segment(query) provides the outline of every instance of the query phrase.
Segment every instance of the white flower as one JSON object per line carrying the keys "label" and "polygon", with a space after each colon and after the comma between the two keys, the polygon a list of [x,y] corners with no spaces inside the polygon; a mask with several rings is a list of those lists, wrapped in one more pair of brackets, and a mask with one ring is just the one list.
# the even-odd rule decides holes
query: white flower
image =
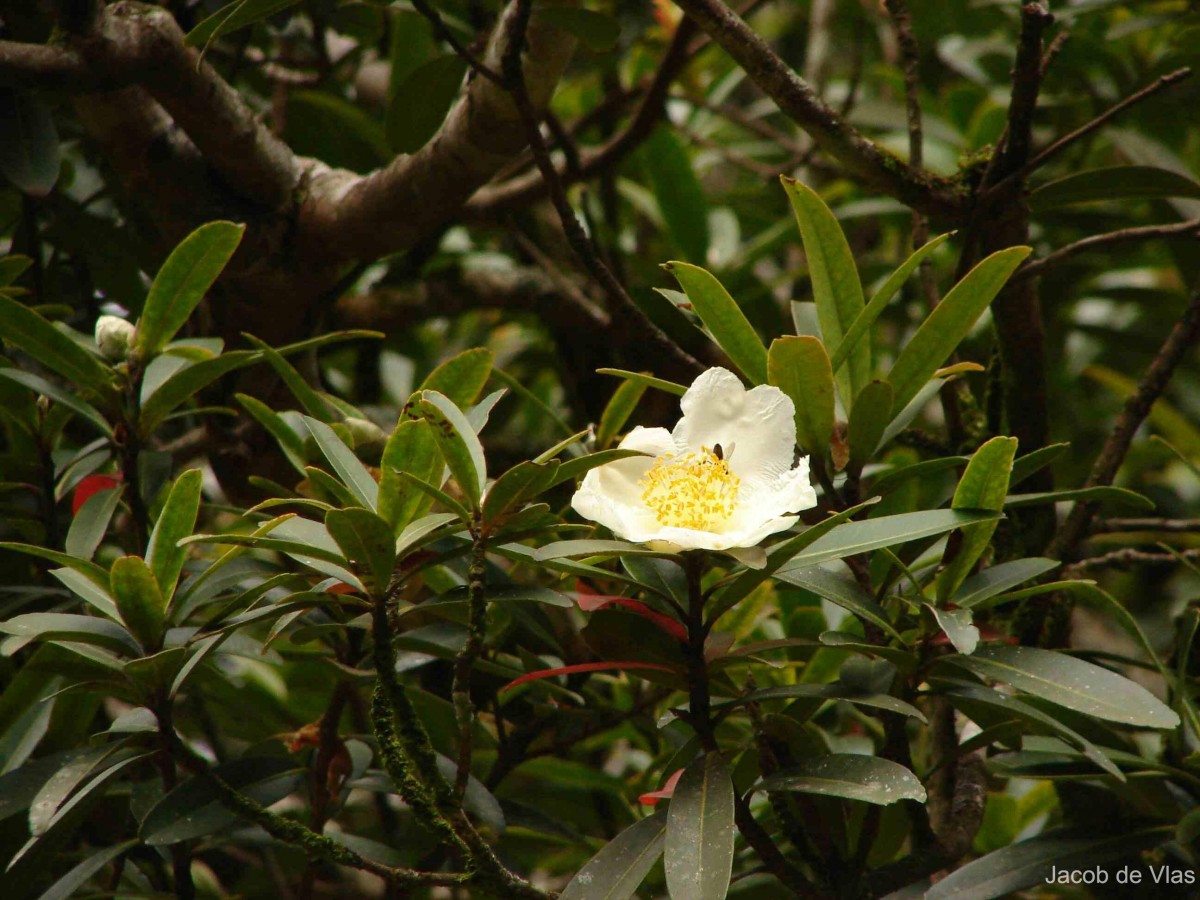
{"label": "white flower", "polygon": [[101,355],[110,362],[116,363],[126,359],[135,334],[135,326],[124,319],[111,315],[102,315],[97,320],[95,330],[95,340]]}
{"label": "white flower", "polygon": [[810,484],[807,458],[793,468],[796,438],[793,401],[776,387],[762,385],[747,391],[739,379],[725,368],[710,368],[695,380],[681,400],[682,417],[673,429],[636,427],[619,445],[649,455],[621,460],[590,470],[571,502],[579,514],[608,527],[614,533],[636,543],[662,542],[681,549],[723,550],[755,546],[770,534],[789,528],[799,519],[792,513],[815,506],[817,495]]}

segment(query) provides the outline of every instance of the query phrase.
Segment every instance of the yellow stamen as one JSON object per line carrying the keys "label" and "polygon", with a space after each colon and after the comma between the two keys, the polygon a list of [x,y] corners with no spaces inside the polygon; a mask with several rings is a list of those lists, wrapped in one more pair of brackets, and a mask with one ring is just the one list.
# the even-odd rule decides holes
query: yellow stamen
{"label": "yellow stamen", "polygon": [[704,446],[699,452],[692,451],[679,455],[669,453],[658,457],[639,483],[644,488],[641,498],[654,512],[659,522],[666,526],[711,531],[728,521],[735,509],[740,480],[730,469],[727,461]]}

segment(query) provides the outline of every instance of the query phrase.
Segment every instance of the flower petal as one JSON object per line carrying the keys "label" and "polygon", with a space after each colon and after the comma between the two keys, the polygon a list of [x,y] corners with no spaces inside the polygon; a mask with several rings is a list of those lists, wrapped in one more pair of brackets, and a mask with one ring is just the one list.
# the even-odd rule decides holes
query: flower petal
{"label": "flower petal", "polygon": [[641,499],[642,489],[639,482],[653,463],[655,457],[675,450],[674,440],[666,429],[636,427],[620,443],[619,448],[640,451],[650,455],[619,460],[590,470],[572,499],[572,507],[582,516],[605,526],[615,533],[631,541],[644,542],[660,527],[653,513]]}
{"label": "flower petal", "polygon": [[696,379],[681,400],[682,417],[672,432],[679,450],[696,450],[721,444],[733,473],[744,479],[772,478],[790,468],[794,457],[796,440],[793,402],[775,386],[761,385],[747,392],[739,378],[726,369],[715,367],[706,371]]}
{"label": "flower petal", "polygon": [[816,505],[816,493],[810,483],[808,458],[802,458],[797,466],[768,478],[758,478],[743,482],[739,493],[737,506],[729,524],[729,529],[742,530],[757,529],[758,523],[777,517],[811,508]]}

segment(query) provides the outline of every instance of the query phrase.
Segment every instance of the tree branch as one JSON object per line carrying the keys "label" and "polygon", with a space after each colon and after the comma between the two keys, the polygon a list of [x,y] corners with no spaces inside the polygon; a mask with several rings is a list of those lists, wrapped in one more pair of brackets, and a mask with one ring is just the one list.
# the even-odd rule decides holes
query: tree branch
{"label": "tree branch", "polygon": [[[1136,432],[1169,382],[1175,370],[1200,337],[1200,286],[1194,289],[1188,305],[1140,380],[1134,393],[1128,397],[1113,429],[1096,460],[1084,487],[1102,486],[1111,484],[1127,453]],[[1069,556],[1086,533],[1100,504],[1080,502],[1075,505],[1049,545],[1046,555],[1061,560]]]}
{"label": "tree branch", "polygon": [[1195,548],[1178,550],[1171,553],[1158,553],[1138,550],[1134,548],[1122,548],[1099,556],[1079,560],[1071,566],[1073,571],[1101,568],[1109,568],[1126,569],[1142,565],[1153,565],[1166,566],[1177,565],[1184,560],[1200,560],[1200,549]]}
{"label": "tree branch", "polygon": [[[406,248],[458,216],[465,201],[527,145],[529,139],[516,106],[508,91],[486,78],[474,78],[435,136],[415,154],[400,157],[389,166],[365,177],[321,167],[314,169],[301,211],[299,242],[303,253],[326,259],[371,259]],[[574,38],[540,18],[535,10],[529,24],[524,63],[531,105],[538,117],[545,108],[576,44]],[[515,6],[510,5],[497,24],[482,63],[496,70],[506,51]]]}
{"label": "tree branch", "polygon": [[935,176],[915,170],[878,146],[845,122],[819,98],[813,88],[795,73],[746,22],[720,0],[679,0],[680,7],[742,67],[759,88],[777,104],[781,110],[805,130],[820,148],[865,183],[928,215],[955,216],[961,212],[964,200],[948,182]]}
{"label": "tree branch", "polygon": [[1029,261],[1010,278],[1009,285],[1029,278],[1040,277],[1076,255],[1115,244],[1151,239],[1181,237],[1200,238],[1200,219],[1192,219],[1183,222],[1161,225],[1133,227],[1104,234],[1091,236],[1065,246],[1040,259]]}

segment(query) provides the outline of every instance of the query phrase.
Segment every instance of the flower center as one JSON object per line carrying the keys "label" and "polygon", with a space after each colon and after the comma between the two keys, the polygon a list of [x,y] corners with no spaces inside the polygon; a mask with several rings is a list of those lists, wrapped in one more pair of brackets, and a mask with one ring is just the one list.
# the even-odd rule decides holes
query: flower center
{"label": "flower center", "polygon": [[655,514],[660,524],[665,526],[711,531],[728,520],[734,511],[740,480],[730,469],[726,460],[707,448],[701,448],[700,452],[692,451],[679,455],[667,453],[659,457],[638,484],[644,489],[641,498]]}

